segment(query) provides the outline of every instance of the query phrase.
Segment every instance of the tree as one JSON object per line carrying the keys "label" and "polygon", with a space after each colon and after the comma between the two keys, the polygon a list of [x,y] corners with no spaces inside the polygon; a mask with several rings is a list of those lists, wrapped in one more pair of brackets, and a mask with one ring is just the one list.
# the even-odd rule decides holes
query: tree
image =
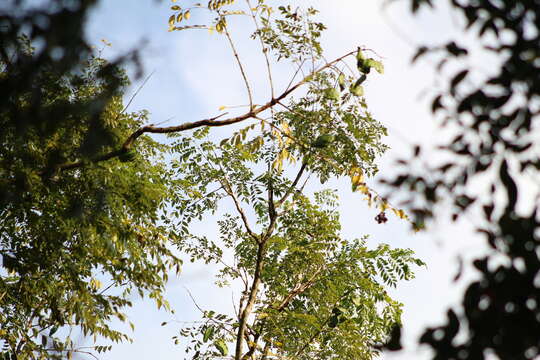
{"label": "tree", "polygon": [[[309,86],[305,94],[285,102],[281,95],[276,97],[279,106],[266,115],[252,116],[252,122],[218,144],[208,139],[208,128],[196,132],[193,137],[181,136],[171,146],[175,187],[172,204],[180,215],[178,219],[168,219],[176,229],[179,249],[192,259],[222,264],[218,279],[219,284],[237,284],[241,290],[233,315],[201,309],[203,321],[182,329],[175,341],[192,338],[185,351],[194,358],[233,357],[237,360],[260,358],[317,359],[370,359],[377,354],[376,347],[386,342],[391,331],[400,324],[401,305],[389,297],[385,288],[413,277],[412,265],[423,265],[409,250],[391,249],[387,244],[369,251],[365,239],[346,240],[341,238],[336,196],[326,189],[310,196],[303,191],[309,178],[315,177],[324,182],[332,176],[350,175],[353,188],[371,194],[363,179],[364,174],[373,175],[377,170],[374,160],[387,148],[379,142],[387,130],[370,116],[361,90],[371,68],[383,72],[381,63],[365,57],[363,50],[355,51],[356,69],[350,74],[351,67],[342,60],[310,71],[298,84],[306,82]],[[303,64],[316,64],[323,59],[318,39],[324,26],[313,21],[316,11],[283,6],[273,13],[261,0],[255,8],[247,1],[247,11],[225,9],[226,2],[210,2],[208,8],[216,17],[212,25],[178,25],[195,9],[204,9],[197,5],[185,8],[175,5],[170,20],[171,31],[208,27],[227,37],[242,73],[244,68],[227,25],[228,15],[251,15],[256,27],[254,38],[260,40],[266,60],[271,90],[273,86],[269,54],[275,54],[279,60],[295,62],[301,71]],[[202,219],[208,211],[215,212],[226,199],[233,206],[233,214],[227,212],[219,222],[220,240],[192,233],[189,225],[193,219]],[[261,109],[253,104],[248,76],[244,76],[251,109]],[[383,211],[391,205],[376,197],[384,207]],[[231,260],[223,253],[233,253]]]}
{"label": "tree", "polygon": [[[96,269],[111,274],[114,281],[137,280],[132,284],[158,295],[163,283],[158,274],[164,273],[153,260],[143,259],[141,249],[133,248],[137,265],[149,266],[150,275],[141,268],[130,269],[117,262],[115,251],[125,251],[115,247],[118,239],[133,239],[137,233],[144,239],[154,219],[141,216],[157,208],[163,193],[163,184],[136,179],[137,171],[151,172],[153,177],[161,166],[150,165],[148,157],[155,153],[155,143],[146,138],[141,147],[141,164],[112,164],[108,168],[97,167],[78,173],[61,173],[59,165],[74,157],[86,163],[94,156],[111,147],[144,121],[145,114],[122,114],[122,93],[127,80],[116,65],[137,54],[130,54],[110,64],[91,57],[92,51],[86,40],[84,28],[87,15],[97,1],[53,1],[36,5],[20,0],[11,0],[0,8],[0,122],[1,126],[0,211],[1,224],[0,245],[3,269],[0,280],[0,337],[6,350],[20,358],[50,354],[47,349],[69,352],[70,342],[52,338],[59,326],[70,324],[84,324],[85,331],[117,340],[125,337],[107,327],[105,322],[112,316],[123,317],[118,308],[128,303],[124,296],[108,296],[100,292],[98,279],[88,282]],[[147,199],[133,201],[125,206],[122,201],[134,195],[128,191],[130,186],[149,190],[152,195]],[[151,251],[168,256],[161,240],[152,240]],[[126,212],[122,219],[128,221],[115,223],[124,205]],[[121,178],[123,167],[128,176]],[[31,44],[38,44],[37,49],[31,49]],[[44,334],[40,345],[37,337]]]}
{"label": "tree", "polygon": [[[134,131],[146,120],[147,113],[124,113],[121,88],[109,97],[110,83],[127,85],[127,78],[119,69],[105,77],[96,75],[109,66],[103,59],[91,58],[75,72],[67,74],[43,70],[34,77],[32,90],[11,99],[10,103],[0,114],[2,128],[0,157],[2,165],[0,172],[1,206],[0,214],[2,227],[0,242],[4,271],[0,280],[0,336],[9,352],[21,358],[61,355],[73,350],[70,340],[54,333],[63,326],[81,325],[84,333],[95,334],[116,341],[127,339],[125,335],[111,329],[107,323],[113,317],[126,320],[121,309],[130,304],[127,296],[133,290],[145,291],[160,304],[165,304],[161,295],[170,267],[180,267],[180,262],[166,246],[168,239],[166,229],[156,222],[168,188],[161,177],[165,167],[157,155],[162,146],[147,137],[141,138],[137,147],[108,162],[99,164],[85,163],[84,171],[53,171],[55,164],[75,157],[87,162],[89,150],[100,144],[100,151],[107,151]],[[25,111],[32,111],[32,91],[39,91],[42,102],[41,113],[52,117],[60,107],[71,108],[69,115],[56,122],[49,121],[34,127],[27,127],[22,134],[14,124],[12,108],[24,117]],[[104,112],[96,118],[89,109],[96,101],[104,98],[107,102]],[[97,140],[89,137],[105,132],[108,137]],[[16,70],[4,64],[2,75]],[[106,292],[113,285],[119,290],[115,294]],[[101,283],[105,281],[110,282],[105,289]]]}
{"label": "tree", "polygon": [[[325,190],[315,193],[312,200],[302,192],[310,175],[320,176],[329,170],[317,168],[318,157],[339,147],[332,143],[322,150],[312,145],[313,160],[305,159],[293,178],[288,179],[286,172],[277,168],[275,161],[280,152],[280,133],[269,129],[262,136],[234,144],[225,141],[221,146],[211,142],[183,137],[173,145],[173,151],[179,155],[175,172],[182,184],[192,184],[174,192],[184,199],[179,208],[184,217],[177,222],[182,226],[227,199],[232,202],[235,211],[224,215],[219,222],[219,239],[212,239],[187,231],[177,246],[194,260],[222,264],[218,279],[220,285],[236,284],[241,290],[233,313],[218,314],[211,309],[201,310],[203,321],[182,329],[175,340],[185,342],[185,338],[192,338],[185,351],[195,358],[208,359],[228,355],[230,342],[234,359],[268,358],[309,359],[371,359],[376,353],[375,346],[384,343],[392,329],[400,323],[401,305],[388,295],[386,288],[413,277],[411,265],[423,265],[421,261],[414,258],[410,250],[392,249],[386,244],[370,251],[366,244],[367,236],[361,239],[347,240],[341,237],[336,195],[331,191]],[[302,113],[285,111],[276,115],[277,119],[292,117],[298,124],[291,123],[291,137],[296,138],[306,121]],[[202,207],[195,206],[202,200],[211,202]],[[232,259],[223,254],[233,252]],[[202,130],[196,137],[205,136]],[[261,148],[254,152],[252,146]]]}
{"label": "tree", "polygon": [[[539,115],[538,104],[540,85],[538,56],[540,52],[540,7],[538,1],[449,1],[451,5],[461,17],[465,30],[477,36],[479,47],[471,49],[456,40],[429,48],[420,46],[416,58],[430,54],[435,57],[440,54],[438,69],[445,69],[453,64],[460,68],[449,80],[445,89],[435,96],[432,105],[433,113],[444,113],[442,126],[455,132],[455,137],[442,145],[441,149],[451,155],[450,161],[440,164],[427,164],[427,173],[413,171],[422,154],[420,146],[415,148],[413,158],[402,161],[402,172],[395,178],[386,180],[392,187],[405,189],[417,222],[422,224],[433,217],[437,218],[440,203],[453,203],[453,221],[476,214],[474,222],[476,230],[484,237],[491,251],[472,263],[480,279],[471,283],[463,295],[462,308],[458,311],[449,309],[446,323],[439,327],[426,329],[420,341],[433,349],[435,359],[483,359],[491,353],[502,359],[533,359],[540,353],[540,315],[538,281],[540,266],[538,232],[538,189],[528,184],[530,180],[537,182],[540,167],[537,139],[535,135]],[[465,61],[472,51],[489,53],[496,58],[488,75],[482,69],[465,67]],[[431,0],[411,0],[412,12],[432,6]]]}
{"label": "tree", "polygon": [[[231,197],[245,227],[243,234],[233,218],[223,230],[237,236],[242,267],[224,269],[234,279],[249,279],[252,270],[251,296],[243,304],[237,325],[235,358],[243,356],[244,336],[257,337],[250,329],[259,327],[259,340],[270,350],[301,356],[328,356],[307,344],[305,349],[283,346],[282,324],[293,335],[302,306],[311,306],[321,329],[310,335],[305,324],[299,340],[327,341],[329,352],[339,331],[361,341],[357,347],[343,348],[342,356],[371,357],[375,343],[383,341],[394,324],[399,323],[399,305],[385,295],[383,286],[413,276],[408,267],[411,262],[419,263],[408,250],[367,249],[361,239],[345,243],[339,236],[339,223],[332,205],[332,196],[323,192],[313,202],[297,188],[302,175],[312,174],[324,182],[331,176],[350,176],[353,189],[362,192],[384,210],[393,209],[400,218],[404,215],[366,186],[363,178],[376,172],[375,158],[386,149],[380,139],[387,131],[368,113],[362,86],[372,68],[382,73],[382,63],[366,56],[366,49],[354,50],[332,61],[324,60],[318,38],[325,25],[309,20],[317,11],[280,7],[277,17],[262,0],[253,7],[249,2],[245,13],[226,8],[232,1],[209,1],[207,8],[217,17],[213,25],[187,28],[208,27],[228,39],[245,81],[249,104],[244,112],[227,118],[225,114],[175,126],[144,125],[148,113],[127,113],[121,97],[128,80],[117,64],[90,56],[79,26],[73,39],[58,36],[64,18],[71,16],[81,21],[93,3],[61,4],[52,10],[14,11],[14,15],[4,16],[8,31],[2,30],[1,96],[0,119],[1,126],[0,213],[1,221],[0,247],[4,271],[0,278],[0,338],[5,342],[4,358],[67,357],[80,350],[65,333],[65,327],[80,326],[85,334],[121,341],[128,337],[110,328],[107,322],[114,317],[124,321],[123,309],[130,304],[127,296],[135,290],[154,299],[159,307],[168,305],[161,295],[170,270],[179,268],[181,262],[170,249],[171,242],[194,255],[199,247],[189,247],[189,220],[215,208],[221,196]],[[248,15],[255,21],[254,37],[259,41],[267,66],[271,96],[264,104],[255,104],[249,82],[225,19],[235,15]],[[279,93],[272,81],[270,52],[279,59],[291,61],[298,68],[288,87]],[[200,140],[200,148],[190,148],[209,128],[241,124],[246,125],[220,146]],[[155,142],[147,133],[177,134],[195,129],[199,131],[170,146]],[[321,241],[312,244],[306,226],[295,228],[294,223],[305,217],[308,224],[324,218],[324,225],[313,234]],[[175,6],[170,30],[179,30],[177,22],[190,20],[189,10]],[[362,275],[344,284],[317,277],[325,275],[342,279],[350,267]],[[300,266],[300,256],[311,255],[317,276],[306,279],[308,269]],[[301,163],[296,180],[288,180],[284,165],[296,161]],[[288,284],[301,286],[301,292],[280,285],[281,267],[293,276]],[[242,216],[242,207],[249,205],[263,233],[251,229],[249,215]],[[185,162],[166,164],[162,153],[180,154]],[[199,256],[214,259],[218,250],[209,244]],[[268,320],[252,322],[252,315],[263,309],[269,312]],[[290,100],[292,93],[303,87],[308,92],[298,100]],[[30,39],[14,39],[30,23]],[[42,17],[51,19],[49,31],[39,30]],[[43,35],[46,44],[32,50],[31,45]],[[211,184],[221,184],[219,191],[206,191]],[[270,199],[261,201],[259,191],[268,192]],[[217,350],[223,352],[227,344],[216,342]],[[248,342],[248,353],[260,351]],[[228,163],[212,155],[220,151]],[[322,292],[323,286],[334,286],[334,291]],[[347,64],[345,59],[354,59],[356,67]],[[386,312],[381,314],[376,303],[382,304]],[[233,270],[248,272],[239,278]],[[275,297],[283,298],[276,308]],[[283,212],[285,206],[297,211]],[[371,325],[372,335],[364,334]]]}

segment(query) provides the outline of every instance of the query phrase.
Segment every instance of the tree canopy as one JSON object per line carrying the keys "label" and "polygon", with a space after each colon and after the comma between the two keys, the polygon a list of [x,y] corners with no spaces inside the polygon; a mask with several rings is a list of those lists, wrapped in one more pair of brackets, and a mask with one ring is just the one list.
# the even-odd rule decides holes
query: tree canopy
{"label": "tree canopy", "polygon": [[[313,19],[317,10],[282,6],[273,10],[263,1],[238,5],[231,1],[210,1],[204,5],[173,5],[169,25],[171,31],[205,28],[215,32],[229,43],[246,87],[248,104],[235,115],[219,114],[214,117],[170,126],[149,125],[147,112],[128,113],[122,97],[129,82],[117,61],[108,62],[93,55],[84,38],[83,22],[94,2],[58,3],[50,8],[24,8],[23,2],[14,1],[11,11],[1,13],[0,132],[0,201],[2,270],[0,280],[0,337],[4,345],[3,358],[64,358],[82,351],[67,334],[66,327],[80,327],[85,334],[117,341],[128,340],[127,336],[109,327],[110,319],[126,320],[122,311],[131,304],[128,296],[134,291],[154,299],[158,307],[169,307],[162,293],[171,270],[180,270],[179,251],[207,261],[221,261],[224,248],[233,250],[236,265],[222,267],[223,280],[244,284],[244,293],[234,314],[204,313],[205,323],[200,329],[182,330],[182,336],[193,335],[193,357],[227,356],[229,343],[235,343],[234,358],[238,360],[256,356],[371,358],[393,328],[400,323],[401,305],[388,296],[386,288],[413,277],[411,265],[423,265],[408,249],[368,248],[363,238],[349,241],[341,238],[335,198],[331,191],[304,193],[304,185],[309,177],[325,182],[331,177],[350,177],[353,191],[361,192],[383,212],[391,208],[400,218],[406,216],[367,186],[364,178],[377,173],[376,159],[387,148],[381,141],[387,130],[369,114],[362,85],[373,70],[383,73],[384,67],[368,49],[356,48],[328,62],[318,39],[325,26]],[[253,36],[265,61],[270,97],[258,105],[228,23],[230,17],[239,15],[251,18]],[[192,233],[190,223],[217,209],[226,200],[235,212],[220,220],[221,241]],[[272,63],[288,60],[295,68],[287,88],[279,89],[273,82]],[[188,24],[192,11],[205,10],[216,18],[209,24]],[[231,132],[219,143],[208,137],[209,128],[231,126]],[[172,143],[157,143],[150,134],[170,134]]]}
{"label": "tree canopy", "polygon": [[[128,305],[127,295],[134,289],[145,291],[159,302],[163,302],[161,295],[169,268],[180,266],[180,261],[166,246],[168,238],[165,229],[156,222],[168,189],[161,175],[165,168],[158,155],[161,146],[147,137],[140,140],[136,151],[128,152],[109,162],[96,164],[85,162],[84,170],[64,171],[52,170],[56,164],[72,158],[87,159],[89,150],[97,146],[103,151],[107,151],[134,131],[146,120],[146,113],[125,113],[120,87],[113,96],[106,95],[107,103],[102,113],[95,118],[88,109],[108,91],[109,84],[96,75],[109,65],[101,58],[90,58],[74,73],[64,73],[44,70],[34,76],[32,90],[11,99],[10,107],[0,114],[2,127],[0,156],[2,165],[0,173],[2,231],[0,237],[3,265],[7,273],[2,274],[0,286],[1,300],[1,337],[13,352],[22,358],[28,357],[37,350],[60,349],[70,344],[55,343],[52,336],[63,325],[81,324],[85,333],[96,334],[118,341],[127,337],[109,328],[107,323],[113,317],[125,319],[120,309]],[[39,123],[20,132],[10,110],[15,109],[21,114],[31,110],[32,91],[39,91],[42,113],[53,112],[62,107],[71,109],[66,113],[59,113],[61,119]],[[114,295],[105,292],[102,281],[111,281],[122,292]],[[113,81],[128,85],[124,74],[119,69],[111,75]],[[38,335],[44,337],[39,345],[34,342]],[[3,74],[11,70],[4,64]],[[107,132],[107,137],[94,140]]]}

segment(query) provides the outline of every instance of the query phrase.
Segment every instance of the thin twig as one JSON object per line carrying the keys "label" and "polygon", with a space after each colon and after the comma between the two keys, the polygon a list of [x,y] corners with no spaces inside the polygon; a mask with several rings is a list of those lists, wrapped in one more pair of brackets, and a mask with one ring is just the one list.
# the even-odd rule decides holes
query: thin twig
{"label": "thin twig", "polygon": [[129,107],[134,99],[146,84],[151,77],[152,77],[155,72],[155,70],[154,70],[147,76],[131,97],[127,104],[120,113],[121,114],[125,112]]}
{"label": "thin twig", "polygon": [[284,203],[294,190],[298,183],[306,168],[307,164],[306,162],[303,162],[301,167],[295,178],[293,182],[289,188],[280,200],[276,203],[276,207],[278,207],[278,208]]}
{"label": "thin twig", "polygon": [[248,234],[258,243],[260,240],[258,236],[253,232],[250,226],[246,215],[240,204],[240,203],[237,197],[227,179],[224,177],[224,181],[222,184],[225,190],[233,200],[234,203],[237,210],[240,215],[245,227]]}
{"label": "thin twig", "polygon": [[184,288],[188,294],[194,304],[199,311],[203,314],[206,312],[199,306],[191,292],[184,284],[183,286]]}
{"label": "thin twig", "polygon": [[[260,36],[258,36],[262,51],[265,59],[267,71],[271,92],[271,97],[274,98],[275,94],[273,80],[271,67],[270,62],[268,55],[268,50],[265,46],[264,42]],[[255,27],[258,33],[260,31],[260,27],[251,4],[250,0],[246,0],[247,5],[250,10],[251,16],[255,25]],[[271,110],[273,113],[273,108]]]}
{"label": "thin twig", "polygon": [[224,33],[225,33],[230,45],[238,65],[245,84],[248,95],[250,106],[250,110],[254,109],[253,108],[253,99],[252,92],[246,73],[243,65],[240,59],[240,58],[233,41],[227,28],[225,25],[224,29]]}
{"label": "thin twig", "polygon": [[304,59],[299,63],[298,67],[293,75],[293,76],[290,81],[286,88],[287,90],[291,86],[294,80],[301,70],[305,78],[305,73],[304,75],[302,67],[306,60]]}

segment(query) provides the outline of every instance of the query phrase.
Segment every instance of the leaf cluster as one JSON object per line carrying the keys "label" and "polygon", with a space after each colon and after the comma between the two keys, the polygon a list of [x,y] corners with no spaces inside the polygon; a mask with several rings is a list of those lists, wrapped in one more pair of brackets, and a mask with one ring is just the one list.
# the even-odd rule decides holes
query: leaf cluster
{"label": "leaf cluster", "polygon": [[[222,268],[218,276],[218,283],[222,285],[240,282],[244,287],[239,306],[238,319],[230,318],[220,326],[205,319],[203,324],[184,328],[179,335],[191,338],[191,345],[186,350],[196,357],[207,358],[220,355],[220,342],[238,342],[236,331],[241,326],[240,314],[246,303],[254,281],[260,277],[261,286],[254,301],[254,319],[247,324],[248,353],[256,353],[301,359],[308,358],[355,358],[370,359],[376,353],[374,345],[385,342],[392,328],[400,323],[401,305],[389,297],[385,287],[395,286],[399,280],[410,280],[413,276],[411,265],[423,265],[409,250],[393,249],[385,245],[369,251],[365,239],[348,241],[341,238],[339,217],[336,210],[337,199],[331,190],[314,194],[313,200],[302,193],[301,187],[288,178],[288,171],[275,169],[273,165],[280,152],[277,137],[270,132],[263,137],[264,142],[257,152],[249,152],[250,141],[247,137],[237,143],[223,142],[219,145],[203,138],[198,141],[182,136],[170,149],[182,159],[175,164],[177,187],[174,193],[181,194],[185,202],[176,202],[180,217],[187,225],[208,211],[214,212],[221,201],[228,197],[235,205],[237,215],[226,213],[219,223],[219,239],[190,235],[184,237],[177,245],[193,259],[221,264]],[[208,193],[209,188],[216,190],[204,198],[212,199],[207,208],[191,206],[189,201],[200,204],[196,193]],[[225,257],[223,249],[233,253],[233,264]],[[268,195],[275,200],[269,204]]]}
{"label": "leaf cluster", "polygon": [[[147,113],[125,113],[121,89],[115,86],[114,96],[110,95],[111,84],[126,83],[127,79],[120,69],[110,70],[110,64],[99,58],[90,58],[75,71],[67,73],[58,72],[54,67],[48,67],[35,74],[31,90],[2,100],[8,104],[0,109],[0,122],[3,130],[0,134],[0,248],[3,270],[0,279],[0,337],[10,352],[24,358],[63,356],[77,346],[56,329],[80,325],[83,333],[98,336],[118,342],[128,339],[126,335],[110,328],[109,322],[113,317],[125,321],[124,308],[131,305],[128,294],[135,289],[146,292],[161,306],[166,304],[161,295],[169,268],[180,266],[180,262],[166,246],[168,233],[157,222],[167,190],[162,175],[164,168],[156,153],[163,147],[147,137],[143,138],[129,156],[104,163],[88,163],[84,168],[69,172],[58,170],[57,165],[72,159],[86,160],[91,156],[114,149],[146,120]],[[41,115],[57,121],[20,122],[35,110],[33,99],[39,93]],[[20,69],[4,62],[0,79],[14,77]],[[101,282],[117,286],[117,292],[110,294]],[[93,110],[99,101],[105,101],[99,112]],[[110,82],[102,77],[104,71],[109,73]]]}

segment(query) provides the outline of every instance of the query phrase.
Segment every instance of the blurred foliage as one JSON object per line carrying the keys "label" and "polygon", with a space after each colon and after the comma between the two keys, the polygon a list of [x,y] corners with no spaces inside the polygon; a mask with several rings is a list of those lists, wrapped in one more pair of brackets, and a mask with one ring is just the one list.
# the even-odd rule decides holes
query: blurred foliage
{"label": "blurred foliage", "polygon": [[[106,99],[112,95],[121,84],[118,78],[106,74],[115,71],[115,65],[126,60],[136,60],[136,53],[127,54],[113,63],[107,64],[96,77],[104,80],[107,85],[96,100],[83,109],[77,104],[72,106],[68,103],[47,104],[47,100],[40,93],[39,87],[34,84],[35,79],[43,75],[45,69],[56,74],[66,74],[77,68],[92,55],[92,49],[85,36],[85,24],[90,12],[99,1],[93,0],[28,1],[24,0],[5,0],[0,8],[0,58],[5,69],[0,80],[0,110],[7,112],[18,135],[42,126],[52,127],[61,114],[85,111],[94,118],[95,128],[94,139],[88,139],[87,156],[104,144],[100,144],[101,135],[105,135],[104,142],[107,138],[105,129],[100,129],[97,119],[106,105]],[[24,112],[19,111],[12,99],[26,97],[27,105]],[[31,55],[26,48],[29,42],[35,47]],[[21,34],[26,34],[28,42],[19,41]],[[47,112],[42,110],[47,107]]]}
{"label": "blurred foliage", "polygon": [[[540,244],[538,210],[540,195],[539,189],[540,151],[538,138],[540,87],[540,1],[510,1],[452,0],[449,5],[460,15],[466,32],[477,39],[475,46],[466,46],[457,39],[437,46],[419,48],[415,59],[428,55],[438,60],[438,71],[451,67],[457,69],[444,90],[433,99],[432,107],[433,113],[444,114],[442,125],[456,135],[439,149],[450,155],[442,164],[428,164],[426,173],[415,170],[423,155],[422,148],[416,147],[412,158],[401,161],[400,174],[386,182],[392,187],[404,190],[417,223],[423,223],[431,218],[441,218],[441,205],[449,200],[453,208],[452,220],[467,219],[485,239],[490,249],[487,255],[472,261],[479,279],[471,283],[463,295],[462,309],[448,311],[448,319],[444,325],[426,330],[420,341],[434,349],[433,359],[484,359],[494,355],[501,359],[534,359],[540,354]],[[467,67],[467,59],[480,49],[491,56],[489,68]],[[430,0],[411,0],[412,12],[422,11],[436,4]]]}
{"label": "blurred foliage", "polygon": [[[131,292],[136,289],[154,299],[159,306],[168,306],[162,295],[168,272],[173,268],[179,269],[180,261],[167,249],[168,233],[157,224],[167,189],[163,176],[164,168],[158,153],[165,148],[144,135],[135,146],[107,162],[95,163],[92,158],[120,147],[127,137],[147,121],[147,112],[126,113],[122,99],[124,87],[129,83],[122,70],[102,59],[90,56],[84,59],[77,56],[67,68],[50,59],[26,37],[21,36],[1,48],[4,56],[0,62],[0,129],[0,253],[3,268],[0,272],[0,332],[5,358],[69,358],[79,350],[73,338],[68,335],[69,328],[79,326],[85,335],[93,335],[116,342],[128,339],[126,335],[110,328],[109,323],[113,318],[125,321],[124,309],[131,304]],[[76,158],[85,165],[71,171],[58,166]],[[68,43],[63,45],[70,49],[75,45]]]}

